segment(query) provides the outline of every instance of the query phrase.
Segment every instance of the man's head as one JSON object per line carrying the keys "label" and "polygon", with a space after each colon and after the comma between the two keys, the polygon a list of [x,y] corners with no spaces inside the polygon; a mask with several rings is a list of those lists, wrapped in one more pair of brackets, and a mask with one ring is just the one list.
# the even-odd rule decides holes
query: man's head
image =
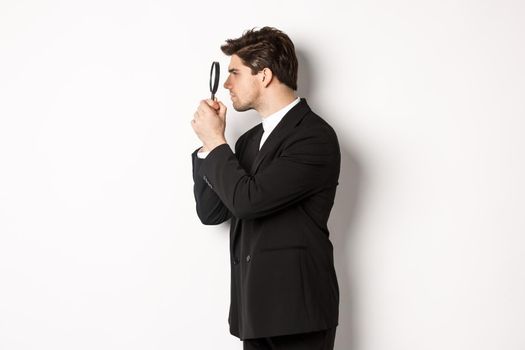
{"label": "man's head", "polygon": [[293,43],[287,35],[278,29],[270,27],[264,27],[258,30],[253,29],[244,32],[241,37],[234,39],[228,39],[221,49],[226,55],[231,56],[229,75],[223,86],[231,92],[233,107],[238,111],[243,111],[251,109],[257,109],[264,103],[263,99],[273,94],[292,94],[297,88],[297,79],[298,63]]}

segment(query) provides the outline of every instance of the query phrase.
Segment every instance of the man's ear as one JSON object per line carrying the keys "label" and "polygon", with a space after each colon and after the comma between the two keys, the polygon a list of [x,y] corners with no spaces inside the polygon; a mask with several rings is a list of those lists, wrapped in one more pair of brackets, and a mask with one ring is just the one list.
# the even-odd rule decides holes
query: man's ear
{"label": "man's ear", "polygon": [[265,68],[261,71],[263,86],[266,87],[269,85],[273,78],[273,74],[271,70],[269,68]]}

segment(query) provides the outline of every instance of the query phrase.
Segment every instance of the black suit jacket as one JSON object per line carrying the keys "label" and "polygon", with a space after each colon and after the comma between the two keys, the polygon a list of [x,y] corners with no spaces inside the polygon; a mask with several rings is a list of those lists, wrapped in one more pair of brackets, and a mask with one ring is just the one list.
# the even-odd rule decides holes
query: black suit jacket
{"label": "black suit jacket", "polygon": [[336,134],[330,125],[311,110],[303,97],[283,118],[271,133],[259,152],[259,145],[263,131],[262,122],[243,134],[235,144],[235,155],[227,143],[212,150],[204,160],[197,157],[198,148],[192,153],[194,188],[197,214],[202,223],[209,225],[219,224],[231,218],[230,235],[231,281],[231,300],[228,320],[231,333],[242,340],[246,339],[316,331],[335,327],[338,323],[339,289],[333,261],[333,247],[329,238],[327,223],[334,200],[340,169],[340,151]]}

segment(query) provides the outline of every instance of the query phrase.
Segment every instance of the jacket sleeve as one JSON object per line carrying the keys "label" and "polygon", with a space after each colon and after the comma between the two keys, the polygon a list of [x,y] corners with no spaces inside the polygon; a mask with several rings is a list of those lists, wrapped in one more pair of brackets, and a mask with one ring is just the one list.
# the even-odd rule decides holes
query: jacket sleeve
{"label": "jacket sleeve", "polygon": [[217,195],[228,209],[232,215],[240,219],[252,219],[265,216],[282,210],[320,191],[337,185],[340,167],[340,150],[335,132],[323,129],[312,129],[299,135],[295,135],[268,164],[253,175],[242,168],[234,154],[227,144],[220,145],[210,152],[198,173],[209,182]]}
{"label": "jacket sleeve", "polygon": [[197,153],[200,147],[192,153],[192,162],[194,186],[193,190],[196,203],[196,212],[201,222],[206,225],[217,225],[224,222],[230,218],[232,214],[213,190],[207,179],[203,178],[203,176],[198,174],[199,169],[206,160],[198,158]]}

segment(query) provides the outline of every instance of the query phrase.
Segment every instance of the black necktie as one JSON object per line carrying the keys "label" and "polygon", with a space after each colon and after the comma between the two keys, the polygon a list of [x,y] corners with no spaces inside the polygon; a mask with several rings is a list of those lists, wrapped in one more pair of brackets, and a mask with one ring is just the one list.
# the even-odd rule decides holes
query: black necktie
{"label": "black necktie", "polygon": [[261,125],[260,130],[258,130],[253,136],[253,138],[251,143],[250,148],[248,151],[248,155],[249,163],[252,165],[259,151],[260,142],[263,134],[264,130]]}

